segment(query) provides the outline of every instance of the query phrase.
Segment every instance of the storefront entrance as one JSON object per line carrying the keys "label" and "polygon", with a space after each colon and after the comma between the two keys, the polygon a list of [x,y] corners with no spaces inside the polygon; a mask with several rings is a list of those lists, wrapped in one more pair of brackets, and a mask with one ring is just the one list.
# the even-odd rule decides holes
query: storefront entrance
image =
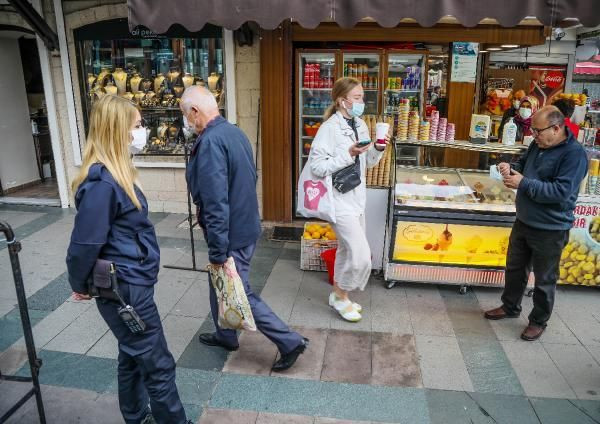
{"label": "storefront entrance", "polygon": [[0,31],[0,61],[6,74],[0,81],[2,96],[0,96],[0,127],[2,131],[2,141],[0,145],[0,203],[16,203],[61,206],[51,141],[48,125],[48,118],[38,49],[34,35],[28,32],[12,31]]}

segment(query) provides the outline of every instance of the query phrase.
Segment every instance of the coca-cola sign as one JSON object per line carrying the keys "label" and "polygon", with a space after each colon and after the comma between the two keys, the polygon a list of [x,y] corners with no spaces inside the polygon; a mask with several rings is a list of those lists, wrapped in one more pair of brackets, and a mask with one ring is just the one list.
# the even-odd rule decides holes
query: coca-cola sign
{"label": "coca-cola sign", "polygon": [[564,79],[562,72],[558,71],[549,71],[546,75],[544,80],[543,81],[547,87],[554,89],[555,88],[561,87],[563,85]]}

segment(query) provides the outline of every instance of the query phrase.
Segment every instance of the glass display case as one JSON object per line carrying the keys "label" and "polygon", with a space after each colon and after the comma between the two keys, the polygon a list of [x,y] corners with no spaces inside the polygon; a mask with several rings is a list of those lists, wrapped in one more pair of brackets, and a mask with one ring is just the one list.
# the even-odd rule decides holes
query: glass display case
{"label": "glass display case", "polygon": [[323,115],[331,103],[331,90],[336,78],[336,52],[303,52],[298,55],[298,74],[299,90],[297,98],[298,102],[298,126],[299,156],[298,154],[300,171],[307,160],[313,140],[323,120]]}
{"label": "glass display case", "polygon": [[508,213],[516,213],[514,204],[516,196],[515,191],[507,188],[501,182],[490,177],[488,173],[484,171],[443,168],[433,168],[402,166],[397,166],[394,198],[396,205],[403,205],[411,207],[418,207],[438,209],[447,209],[447,208]]}
{"label": "glass display case", "polygon": [[380,108],[379,110],[381,91],[379,88],[381,57],[379,53],[369,53],[343,52],[343,76],[356,78],[361,82],[364,90],[364,95],[365,107],[364,114],[369,115],[376,115],[380,113]]}
{"label": "glass display case", "polygon": [[388,114],[399,114],[401,109],[400,107],[402,99],[408,99],[410,103],[411,109],[418,109],[422,115],[424,104],[424,99],[426,58],[425,54],[390,53],[386,54],[387,60],[387,71],[384,77],[383,113]]}
{"label": "glass display case", "polygon": [[117,20],[102,23],[102,27],[94,24],[75,31],[81,80],[82,105],[85,127],[87,132],[89,114],[95,101],[106,95],[117,95],[127,99],[139,106],[148,131],[148,142],[146,147],[139,155],[183,155],[183,141],[191,136],[183,127],[183,120],[179,108],[179,102],[184,90],[193,85],[205,86],[213,93],[221,111],[225,117],[226,103],[225,93],[224,44],[221,28],[209,26],[196,34],[178,30],[159,35],[137,29],[129,33],[126,21]]}

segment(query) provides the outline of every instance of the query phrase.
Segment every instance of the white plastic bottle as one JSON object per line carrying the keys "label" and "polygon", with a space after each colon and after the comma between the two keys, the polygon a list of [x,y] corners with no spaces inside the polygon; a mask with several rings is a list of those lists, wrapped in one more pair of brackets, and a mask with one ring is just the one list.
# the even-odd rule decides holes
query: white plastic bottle
{"label": "white plastic bottle", "polygon": [[513,118],[511,117],[508,122],[504,125],[502,137],[502,143],[506,145],[514,145],[515,143],[517,132],[517,126],[514,122]]}

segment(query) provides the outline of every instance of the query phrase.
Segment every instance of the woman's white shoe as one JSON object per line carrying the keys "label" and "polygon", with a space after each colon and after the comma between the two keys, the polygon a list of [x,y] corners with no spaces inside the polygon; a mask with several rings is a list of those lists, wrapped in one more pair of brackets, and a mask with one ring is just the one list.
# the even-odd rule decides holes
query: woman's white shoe
{"label": "woman's white shoe", "polygon": [[[339,300],[335,292],[332,292],[329,297],[329,305],[333,307],[334,307],[333,303],[337,300]],[[360,313],[362,313],[362,307],[360,304],[353,302],[352,303],[353,305],[356,310]]]}
{"label": "woman's white shoe", "polygon": [[362,316],[354,306],[354,305],[349,299],[343,300],[338,299],[335,293],[331,293],[329,299],[329,303],[340,315],[344,319],[350,322],[357,322],[361,320]]}

